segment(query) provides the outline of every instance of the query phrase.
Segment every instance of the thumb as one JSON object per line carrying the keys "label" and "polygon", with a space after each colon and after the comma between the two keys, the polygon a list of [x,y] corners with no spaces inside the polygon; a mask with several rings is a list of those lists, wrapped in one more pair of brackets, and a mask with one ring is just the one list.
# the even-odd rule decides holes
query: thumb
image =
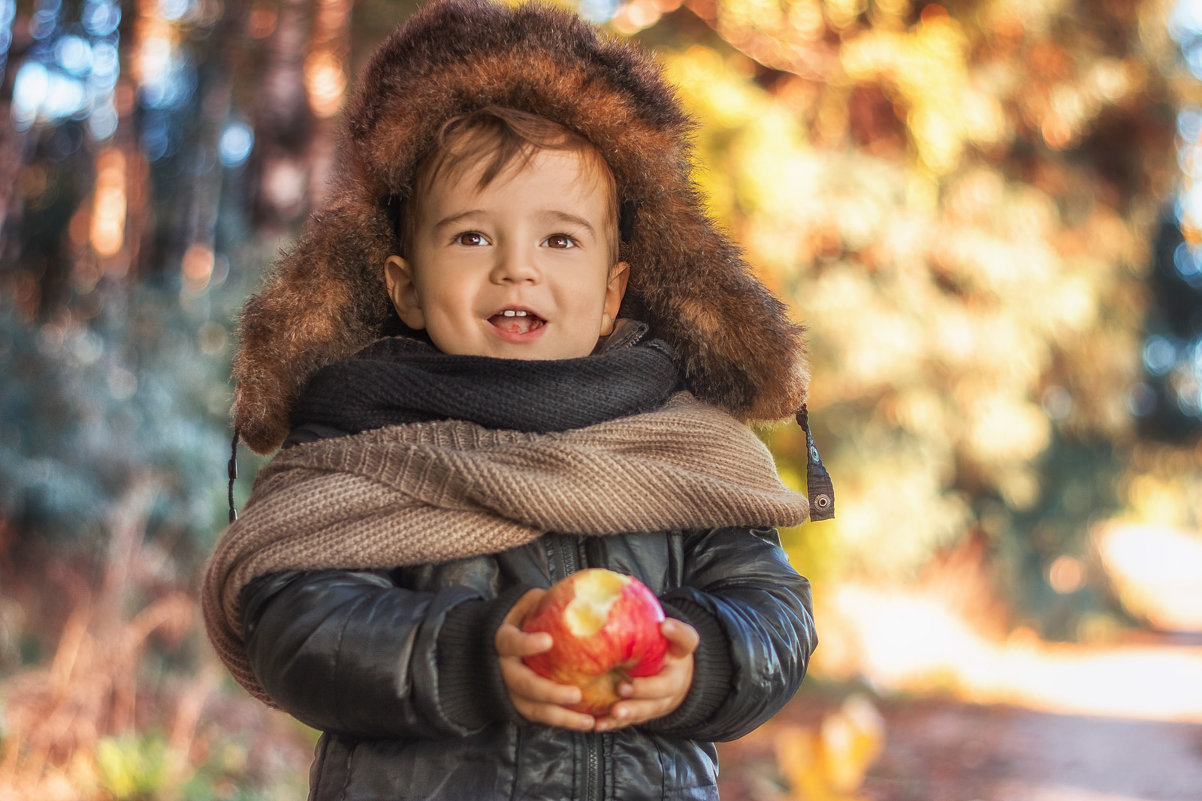
{"label": "thumb", "polygon": [[699,645],[700,637],[697,631],[690,625],[680,620],[673,618],[668,618],[661,626],[661,632],[669,642],[669,652],[676,657],[682,657],[694,652]]}
{"label": "thumb", "polygon": [[516,601],[505,616],[503,622],[514,625],[520,628],[527,618],[534,612],[543,596],[546,594],[546,590],[534,588],[527,591]]}
{"label": "thumb", "polygon": [[501,656],[521,657],[530,656],[549,650],[553,643],[550,635],[544,632],[532,633],[526,633],[513,624],[504,624],[498,629],[495,639],[495,647]]}

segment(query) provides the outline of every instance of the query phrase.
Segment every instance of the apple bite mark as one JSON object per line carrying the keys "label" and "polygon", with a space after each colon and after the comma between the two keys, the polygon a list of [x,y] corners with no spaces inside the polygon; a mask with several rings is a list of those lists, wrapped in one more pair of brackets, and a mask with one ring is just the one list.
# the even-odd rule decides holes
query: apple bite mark
{"label": "apple bite mark", "polygon": [[602,628],[608,617],[610,610],[621,595],[622,588],[630,581],[629,577],[609,571],[585,571],[577,582],[576,595],[565,610],[565,618],[569,630],[574,636],[583,638],[593,636]]}

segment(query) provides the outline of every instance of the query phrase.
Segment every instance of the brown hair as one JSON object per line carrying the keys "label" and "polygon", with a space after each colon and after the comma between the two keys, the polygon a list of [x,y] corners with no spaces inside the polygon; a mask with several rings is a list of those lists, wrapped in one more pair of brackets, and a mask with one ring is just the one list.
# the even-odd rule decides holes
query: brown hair
{"label": "brown hair", "polygon": [[540,116],[500,106],[486,106],[476,111],[451,117],[440,128],[430,152],[419,161],[414,181],[414,194],[401,205],[397,229],[399,252],[406,259],[413,241],[420,198],[439,177],[458,178],[470,168],[483,162],[484,166],[477,188],[484,189],[516,160],[524,167],[539,150],[578,151],[584,161],[586,171],[602,182],[608,194],[611,260],[618,261],[619,236],[618,205],[615,179],[603,156],[591,143],[566,127]]}

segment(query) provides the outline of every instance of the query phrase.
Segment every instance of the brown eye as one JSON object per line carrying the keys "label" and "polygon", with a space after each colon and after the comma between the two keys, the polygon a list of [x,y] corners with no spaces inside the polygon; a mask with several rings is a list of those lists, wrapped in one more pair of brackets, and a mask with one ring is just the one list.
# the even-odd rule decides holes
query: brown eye
{"label": "brown eye", "polygon": [[571,248],[579,246],[577,242],[571,235],[564,234],[555,234],[550,236],[546,240],[547,246],[553,248]]}
{"label": "brown eye", "polygon": [[488,241],[483,234],[476,232],[465,232],[456,235],[453,241],[457,244],[473,247],[487,245]]}

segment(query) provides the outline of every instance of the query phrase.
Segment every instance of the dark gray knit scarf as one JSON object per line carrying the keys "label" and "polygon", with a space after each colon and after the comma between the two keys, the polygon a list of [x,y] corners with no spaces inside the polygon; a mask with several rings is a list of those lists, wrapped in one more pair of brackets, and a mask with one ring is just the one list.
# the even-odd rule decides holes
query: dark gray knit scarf
{"label": "dark gray knit scarf", "polygon": [[519,360],[443,354],[426,342],[403,336],[381,339],[350,358],[322,369],[310,380],[292,412],[292,426],[351,434],[387,426],[446,419],[466,420],[490,428],[539,433],[565,431],[660,408],[678,386],[679,378],[669,345],[646,335],[646,325],[636,324],[621,329],[609,346],[583,358],[559,360]]}

